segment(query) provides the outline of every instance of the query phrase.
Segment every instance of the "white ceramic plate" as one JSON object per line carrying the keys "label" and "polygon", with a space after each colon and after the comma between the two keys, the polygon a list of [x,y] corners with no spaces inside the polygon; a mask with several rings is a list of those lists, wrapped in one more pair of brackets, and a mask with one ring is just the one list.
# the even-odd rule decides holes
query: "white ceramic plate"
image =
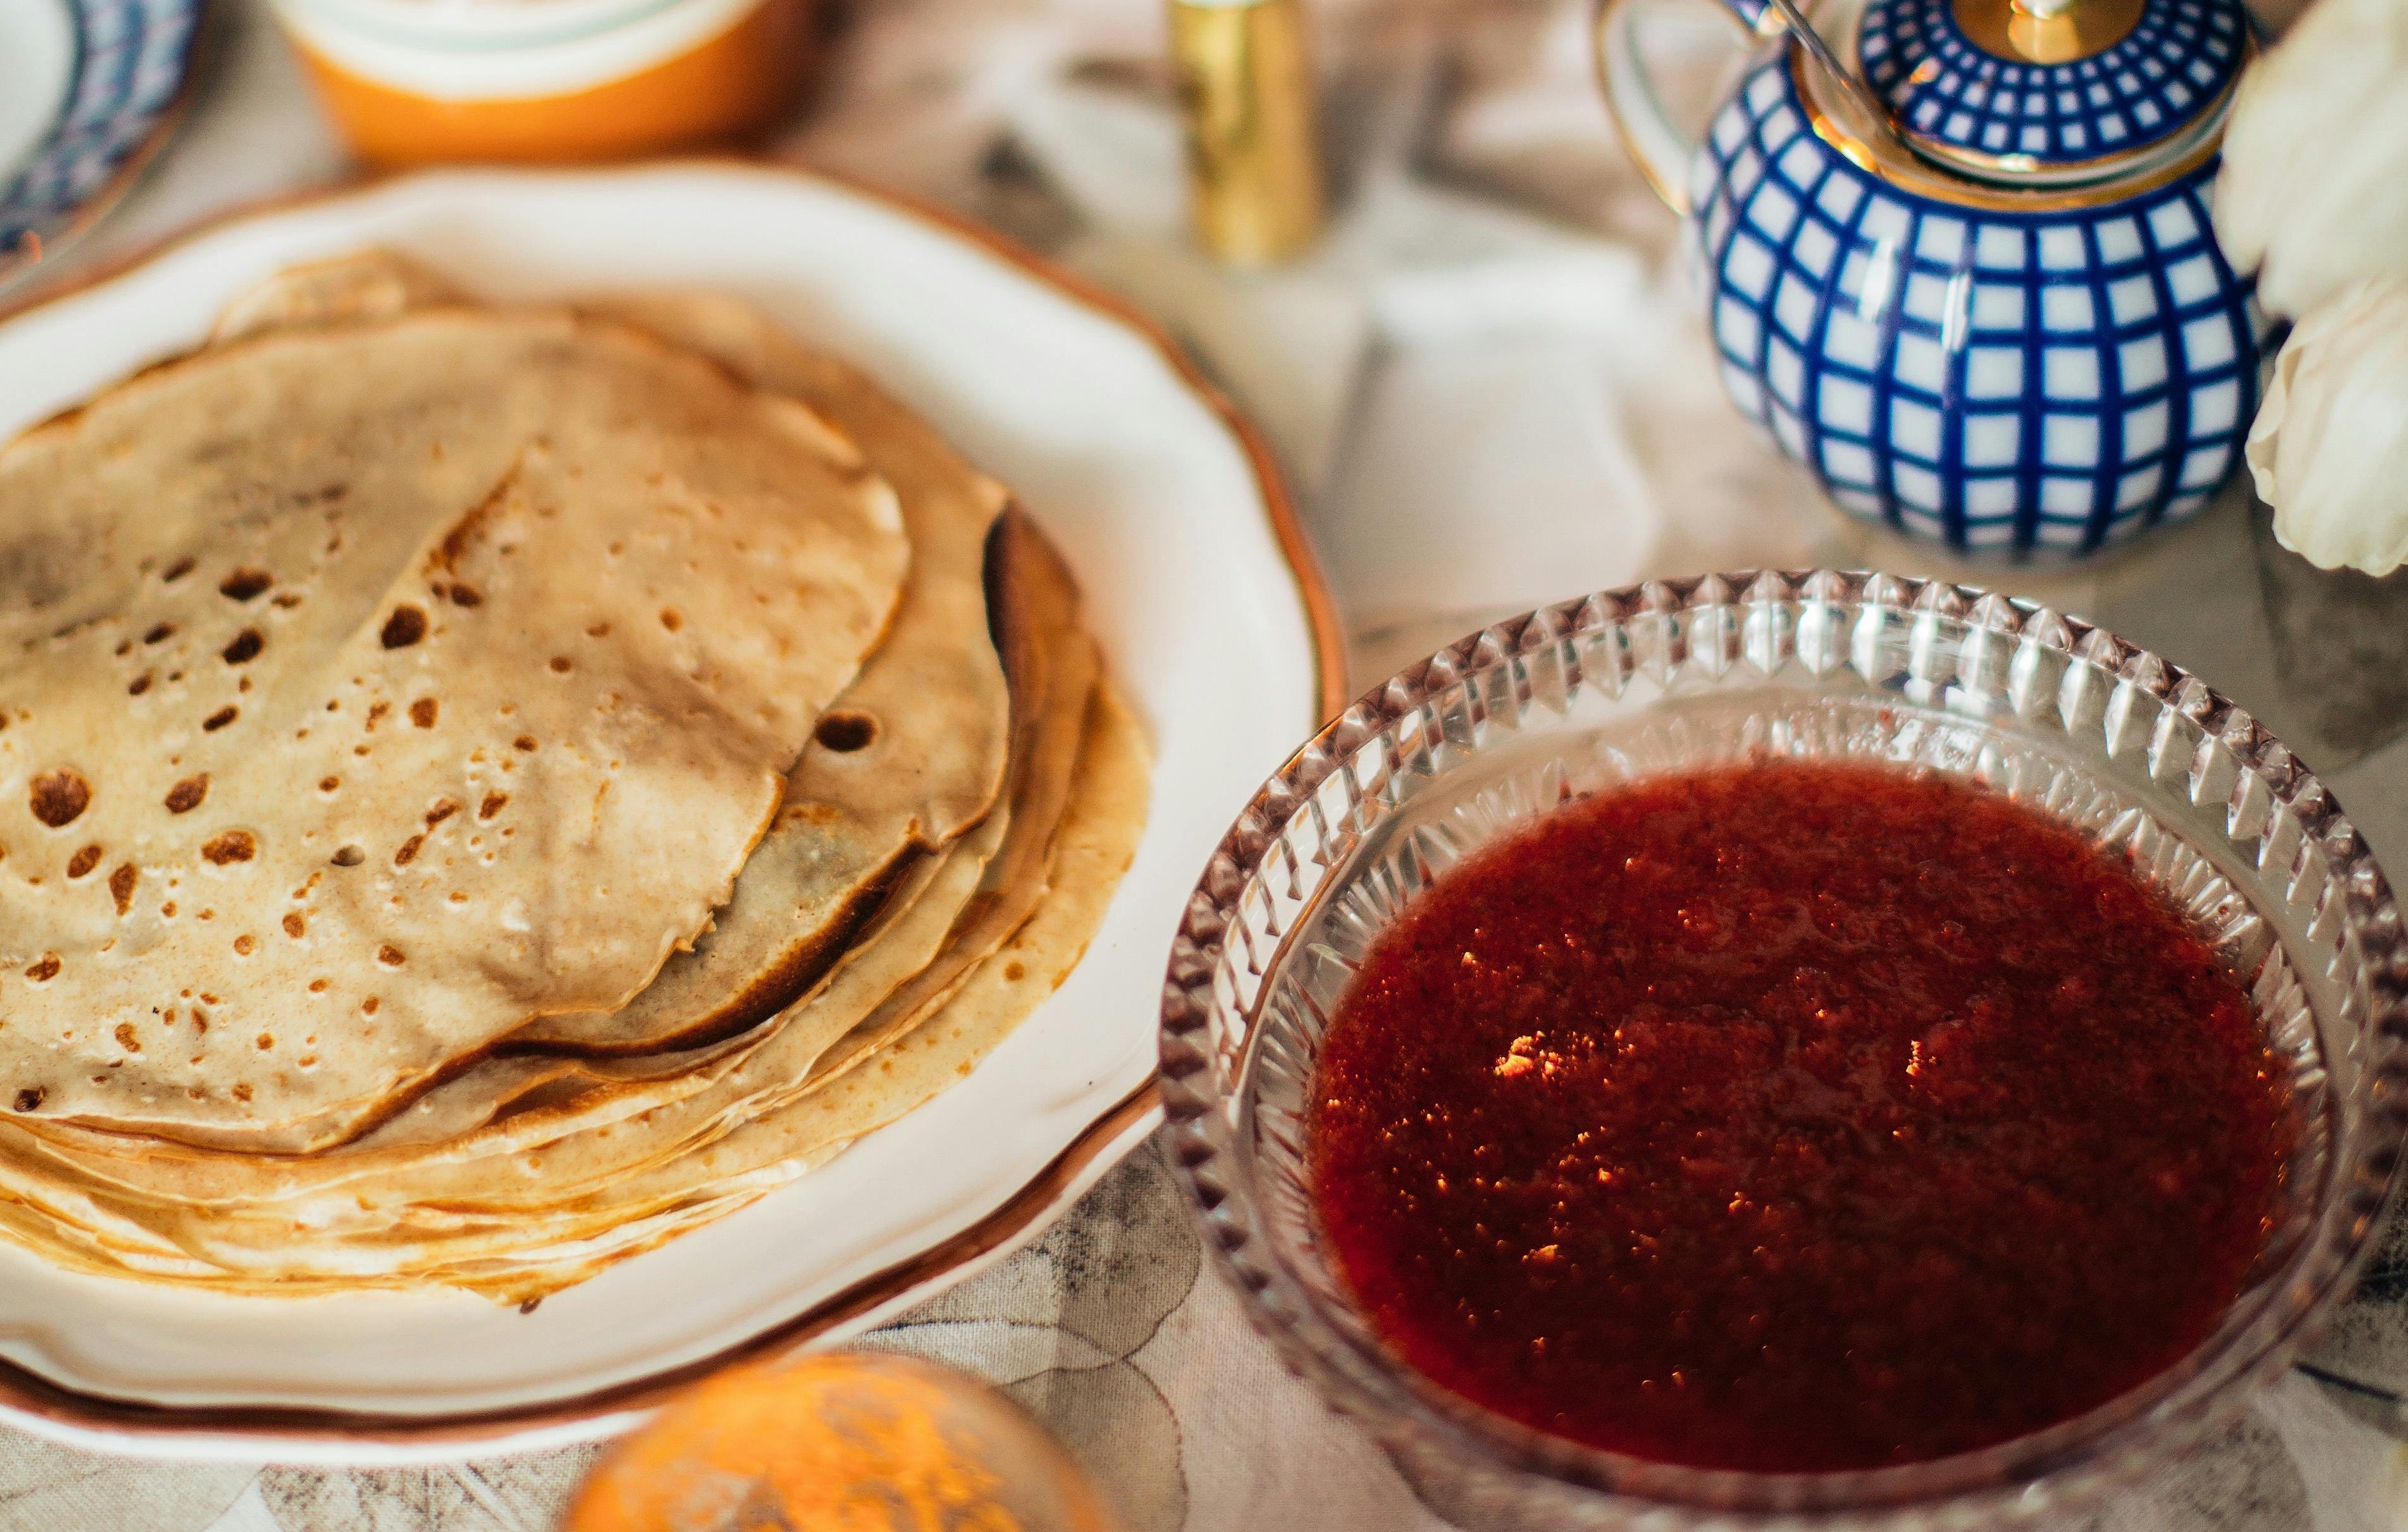
{"label": "white ceramic plate", "polygon": [[683,283],[736,293],[868,367],[1014,490],[1070,557],[1111,665],[1141,707],[1158,755],[1150,824],[1095,943],[1068,983],[961,1085],[757,1205],[521,1312],[467,1295],[441,1293],[278,1300],[217,1297],[67,1273],[0,1246],[0,1415],[85,1446],[159,1453],[379,1463],[571,1439],[623,1428],[671,1382],[720,1361],[851,1333],[972,1269],[1041,1224],[1150,1126],[1156,995],[1186,894],[1229,817],[1318,719],[1340,674],[1326,607],[1275,478],[1252,435],[1141,322],[982,236],[861,191],[792,171],[730,163],[684,163],[594,173],[447,172],[401,179],[212,226],[109,279],[0,322],[0,435],[14,432],[151,362],[194,346],[230,294],[281,266],[376,243],[406,251],[496,300]]}

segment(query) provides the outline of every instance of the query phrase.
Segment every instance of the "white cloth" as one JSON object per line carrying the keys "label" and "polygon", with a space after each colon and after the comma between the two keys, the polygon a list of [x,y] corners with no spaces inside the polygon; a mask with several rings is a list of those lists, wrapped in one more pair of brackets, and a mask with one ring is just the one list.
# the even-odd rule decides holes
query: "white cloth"
{"label": "white cloth", "polygon": [[[1271,433],[1307,500],[1328,570],[1351,621],[1361,686],[1493,617],[1603,585],[1719,567],[1829,562],[1933,571],[1929,550],[1844,526],[1727,405],[1670,255],[1673,226],[1615,149],[1586,74],[1583,0],[1323,0],[1331,138],[1345,191],[1328,242],[1308,261],[1272,274],[1231,275],[1184,248],[1176,138],[1162,86],[1159,0],[864,0],[818,115],[791,137],[794,151],[987,217],[1135,299],[1182,336]],[[1032,1247],[874,1338],[994,1377],[1039,1412],[1097,1473],[1134,1532],[1412,1531],[1438,1526],[1368,1439],[1327,1415],[1246,1327],[1233,1296],[1208,1271],[1163,1162],[1142,1151]],[[591,1455],[580,1452],[385,1473],[116,1463],[0,1431],[0,1532],[111,1526],[149,1532],[532,1532],[548,1525]],[[2096,1525],[2109,1532],[2386,1532],[2401,1525],[2398,1391],[2408,1388],[2408,1247],[2316,1358],[2327,1378],[2288,1376],[2227,1439],[2112,1503]],[[2302,747],[2318,737],[2258,597],[2265,549],[2239,491],[2199,525],[2108,565],[2013,573],[2015,588],[2095,616],[2211,674]],[[253,0],[234,0],[224,64],[161,170],[65,264],[108,260],[207,211],[332,176],[341,162]],[[2390,704],[2334,779],[2376,844],[2408,852],[2408,703]],[[1722,36],[1703,0],[1694,0],[1699,36]]]}

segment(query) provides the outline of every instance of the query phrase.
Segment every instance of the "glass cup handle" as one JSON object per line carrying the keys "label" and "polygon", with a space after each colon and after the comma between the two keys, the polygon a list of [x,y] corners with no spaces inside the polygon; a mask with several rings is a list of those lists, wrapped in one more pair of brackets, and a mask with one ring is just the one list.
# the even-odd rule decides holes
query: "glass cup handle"
{"label": "glass cup handle", "polygon": [[[1675,214],[1684,217],[1692,210],[1686,188],[1689,163],[1697,148],[1670,121],[1637,48],[1632,0],[1598,0],[1593,15],[1592,42],[1599,84],[1617,131],[1647,183]],[[1781,14],[1766,0],[1718,0],[1752,40],[1780,33],[1784,28]]]}

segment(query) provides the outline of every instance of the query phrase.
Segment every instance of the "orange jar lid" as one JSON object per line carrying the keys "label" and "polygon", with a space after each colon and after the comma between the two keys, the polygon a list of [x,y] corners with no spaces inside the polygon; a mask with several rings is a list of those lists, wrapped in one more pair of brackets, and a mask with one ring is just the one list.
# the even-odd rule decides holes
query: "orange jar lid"
{"label": "orange jar lid", "polygon": [[748,136],[768,126],[798,99],[812,57],[814,0],[277,0],[276,11],[339,126],[365,157],[394,165],[455,160],[575,161],[625,156]]}

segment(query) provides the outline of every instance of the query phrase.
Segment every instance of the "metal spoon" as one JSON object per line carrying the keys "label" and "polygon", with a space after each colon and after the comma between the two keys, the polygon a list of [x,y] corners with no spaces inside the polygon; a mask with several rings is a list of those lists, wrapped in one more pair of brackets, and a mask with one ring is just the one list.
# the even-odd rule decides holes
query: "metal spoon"
{"label": "metal spoon", "polygon": [[1912,149],[1899,130],[1885,106],[1840,59],[1810,21],[1797,0],[1770,0],[1771,7],[1782,16],[1790,30],[1828,77],[1866,121],[1864,126],[1896,147],[1912,152]]}

